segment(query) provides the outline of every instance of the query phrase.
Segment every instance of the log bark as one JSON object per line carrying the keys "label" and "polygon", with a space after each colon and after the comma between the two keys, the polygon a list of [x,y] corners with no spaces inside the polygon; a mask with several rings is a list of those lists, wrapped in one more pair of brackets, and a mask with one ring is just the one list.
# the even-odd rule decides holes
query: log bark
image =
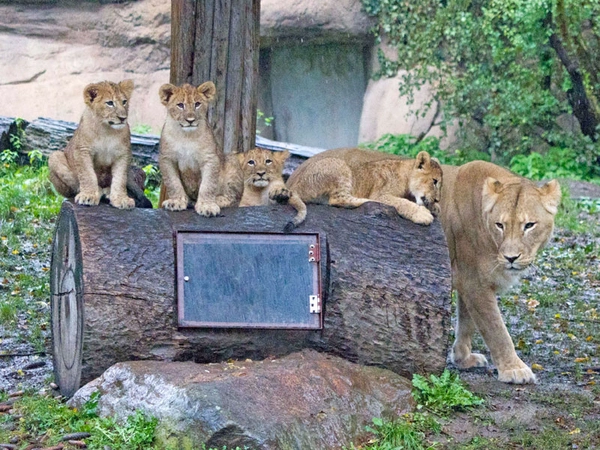
{"label": "log bark", "polygon": [[222,217],[203,218],[191,210],[175,213],[162,210],[118,210],[105,205],[84,208],[65,201],[57,222],[51,271],[52,282],[52,310],[55,374],[63,395],[71,396],[82,382],[90,381],[116,362],[131,360],[154,360],[216,362],[231,359],[262,359],[269,356],[282,356],[306,348],[334,354],[354,362],[386,368],[405,376],[418,372],[439,372],[445,367],[450,321],[450,271],[447,247],[439,221],[425,228],[399,217],[392,208],[376,203],[368,203],[353,211],[318,205],[309,205],[307,220],[296,233],[320,233],[327,244],[321,253],[324,326],[322,330],[279,330],[192,328],[178,328],[175,270],[174,230],[257,232],[278,233],[294,213],[292,207],[276,206],[224,209]]}
{"label": "log bark", "polygon": [[258,72],[260,0],[172,0],[172,14],[171,83],[178,85],[185,83],[197,85],[209,80],[215,83],[217,90],[217,101],[209,110],[209,122],[214,124],[215,137],[226,153],[246,151],[254,147],[256,118]]}

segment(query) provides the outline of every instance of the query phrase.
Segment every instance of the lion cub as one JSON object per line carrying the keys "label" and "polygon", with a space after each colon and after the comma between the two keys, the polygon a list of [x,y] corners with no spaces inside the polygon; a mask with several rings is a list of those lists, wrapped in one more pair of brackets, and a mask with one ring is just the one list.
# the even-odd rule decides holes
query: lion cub
{"label": "lion cub", "polygon": [[[151,207],[151,203],[143,194],[143,188],[138,187],[130,170],[132,157],[130,145],[130,130],[127,122],[129,101],[134,88],[133,80],[125,80],[118,83],[106,81],[87,85],[83,93],[86,106],[79,125],[64,151],[56,151],[51,154],[48,161],[50,180],[60,194],[68,198],[75,197],[75,202],[82,205],[98,205],[103,194],[108,197],[112,206],[121,209],[133,208],[138,201],[138,206]],[[126,194],[128,189],[136,197],[135,201]]]}
{"label": "lion cub", "polygon": [[296,209],[297,215],[285,226],[284,231],[289,232],[303,222],[306,217],[306,206],[298,196],[286,188],[282,175],[283,167],[289,155],[289,151],[277,152],[256,148],[244,153],[237,154],[243,172],[244,182],[244,190],[239,207],[266,205],[273,202],[288,203]]}
{"label": "lion cub", "polygon": [[431,159],[427,152],[420,152],[415,159],[404,159],[394,155],[355,148],[344,148],[325,151],[308,159],[293,172],[288,181],[288,187],[296,193],[304,202],[325,203],[331,205],[351,208],[359,206],[366,202],[375,201],[393,206],[400,216],[419,224],[428,225],[433,221],[432,213],[437,215],[439,211],[440,192],[442,184],[442,169],[438,162]]}
{"label": "lion cub", "polygon": [[243,187],[242,173],[235,155],[225,155],[217,145],[212,130],[209,126],[207,116],[209,104],[215,99],[216,91],[215,84],[209,81],[197,87],[186,84],[179,87],[169,84],[162,85],[159,91],[160,101],[166,106],[168,114],[160,137],[159,167],[163,177],[163,187],[161,191],[161,204],[165,209],[173,211],[185,210],[190,202],[195,202],[195,210],[198,214],[208,217],[219,215],[221,207],[231,206],[239,200]]}

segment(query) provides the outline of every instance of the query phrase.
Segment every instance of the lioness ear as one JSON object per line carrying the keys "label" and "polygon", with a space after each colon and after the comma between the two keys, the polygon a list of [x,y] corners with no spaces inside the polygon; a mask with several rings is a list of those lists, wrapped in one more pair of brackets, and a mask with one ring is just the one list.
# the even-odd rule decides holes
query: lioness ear
{"label": "lioness ear", "polygon": [[99,85],[95,83],[94,84],[90,84],[85,87],[84,90],[84,100],[87,105],[91,106],[94,100],[98,95],[99,91]]}
{"label": "lioness ear", "polygon": [[279,163],[283,163],[288,159],[290,155],[289,151],[285,150],[286,151],[277,152],[273,152],[274,157]]}
{"label": "lioness ear", "polygon": [[429,166],[430,164],[431,159],[430,154],[425,151],[422,151],[418,153],[416,157],[416,161],[415,166],[416,164],[417,169],[422,169]]}
{"label": "lioness ear", "polygon": [[199,93],[203,94],[207,99],[210,103],[215,98],[216,92],[216,88],[213,82],[212,81],[208,81],[198,86],[198,88],[197,89]]}
{"label": "lioness ear", "polygon": [[489,176],[484,182],[482,194],[482,207],[484,212],[487,213],[491,211],[498,198],[499,194],[502,184],[497,180]]}
{"label": "lioness ear", "polygon": [[162,104],[166,106],[168,103],[171,97],[174,93],[177,87],[171,84],[163,84],[159,89],[159,97],[161,101]]}
{"label": "lioness ear", "polygon": [[543,185],[539,190],[541,195],[542,204],[547,211],[554,216],[557,212],[557,209],[561,199],[561,191],[559,183],[555,179]]}
{"label": "lioness ear", "polygon": [[119,87],[126,97],[128,99],[130,98],[133,92],[134,88],[134,84],[133,80],[129,79],[128,80],[124,80],[118,83]]}

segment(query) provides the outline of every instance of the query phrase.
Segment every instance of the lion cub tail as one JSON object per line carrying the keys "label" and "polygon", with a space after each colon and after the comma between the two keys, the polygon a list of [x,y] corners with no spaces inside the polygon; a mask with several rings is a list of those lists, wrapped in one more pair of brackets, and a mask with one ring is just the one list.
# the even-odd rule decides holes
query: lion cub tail
{"label": "lion cub tail", "polygon": [[285,233],[289,233],[301,224],[306,219],[307,209],[305,204],[299,196],[292,191],[290,191],[290,196],[288,202],[291,205],[296,209],[297,213],[295,217],[291,221],[287,223],[283,230]]}

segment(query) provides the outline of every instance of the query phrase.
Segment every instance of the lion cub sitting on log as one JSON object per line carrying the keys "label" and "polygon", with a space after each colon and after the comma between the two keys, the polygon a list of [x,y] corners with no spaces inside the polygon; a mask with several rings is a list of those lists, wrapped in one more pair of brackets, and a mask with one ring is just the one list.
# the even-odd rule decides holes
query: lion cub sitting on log
{"label": "lion cub sitting on log", "polygon": [[442,177],[442,170],[440,164],[431,158],[427,152],[420,152],[415,159],[406,159],[393,155],[355,148],[344,148],[325,151],[308,159],[293,172],[288,181],[288,187],[296,193],[305,202],[323,203],[331,205],[351,208],[359,206],[366,202],[374,201],[393,206],[400,216],[419,224],[428,225],[433,221],[433,214],[438,214]]}
{"label": "lion cub sitting on log", "polygon": [[197,87],[186,84],[179,87],[169,84],[162,85],[159,91],[160,101],[166,106],[168,113],[161,135],[159,158],[159,167],[163,177],[163,185],[161,189],[160,203],[165,209],[173,211],[186,210],[190,201],[195,201],[195,211],[202,216],[209,217],[219,215],[221,207],[231,206],[239,201],[243,187],[242,175],[236,155],[225,155],[217,145],[212,130],[207,121],[208,106],[215,99],[216,91],[215,84],[209,81]]}
{"label": "lion cub sitting on log", "polygon": [[[68,198],[75,197],[75,202],[82,205],[98,205],[103,194],[108,197],[112,206],[121,209],[129,209],[135,206],[152,207],[151,202],[143,195],[143,186],[138,186],[130,169],[132,157],[130,143],[130,130],[127,121],[129,107],[128,103],[134,88],[133,80],[125,80],[118,83],[106,81],[87,85],[84,90],[84,99],[86,106],[79,125],[64,151],[56,151],[51,154],[48,161],[50,180],[60,194]],[[136,199],[129,198],[127,194],[128,189]]]}
{"label": "lion cub sitting on log", "polygon": [[244,182],[244,190],[239,207],[267,205],[272,202],[287,203],[293,206],[297,212],[296,216],[284,227],[284,232],[290,232],[306,219],[306,205],[294,192],[287,189],[282,176],[283,166],[289,155],[289,151],[277,152],[256,148],[246,152],[237,154],[243,172]]}

